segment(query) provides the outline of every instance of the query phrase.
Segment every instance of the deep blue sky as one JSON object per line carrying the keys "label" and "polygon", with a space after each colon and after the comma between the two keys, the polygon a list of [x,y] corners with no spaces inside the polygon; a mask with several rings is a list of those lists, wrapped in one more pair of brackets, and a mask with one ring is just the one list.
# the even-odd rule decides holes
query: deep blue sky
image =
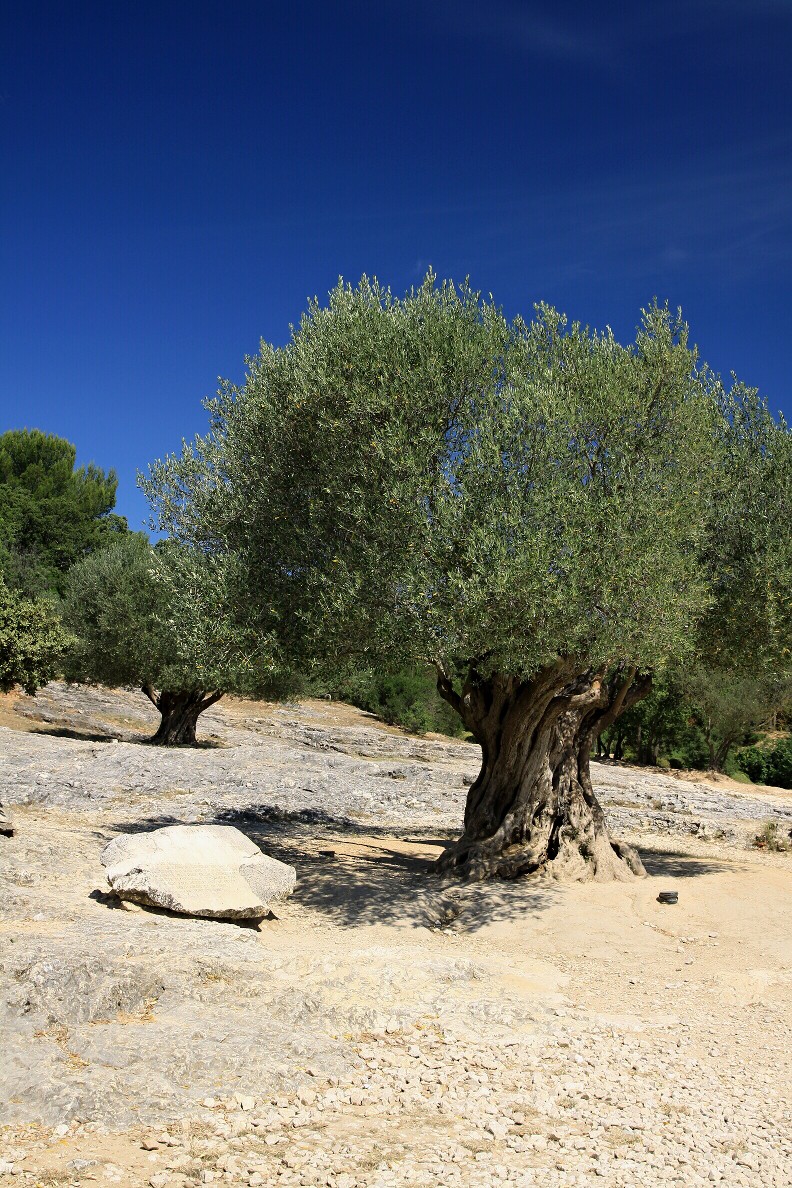
{"label": "deep blue sky", "polygon": [[573,316],[630,338],[642,307],[655,296],[682,307],[705,359],[761,388],[773,408],[792,413],[792,0],[664,0],[664,4],[497,0],[306,0],[302,3],[104,0],[95,3],[0,0],[0,427],[38,427],[74,440],[79,459],[118,469],[118,509],[139,527],[147,512],[134,473],[205,426],[200,400],[215,391],[217,375],[239,379],[260,338],[282,343],[311,295],[324,295],[340,274],[355,281],[364,270],[402,292],[432,265],[441,276],[470,279],[515,314],[547,299]]}

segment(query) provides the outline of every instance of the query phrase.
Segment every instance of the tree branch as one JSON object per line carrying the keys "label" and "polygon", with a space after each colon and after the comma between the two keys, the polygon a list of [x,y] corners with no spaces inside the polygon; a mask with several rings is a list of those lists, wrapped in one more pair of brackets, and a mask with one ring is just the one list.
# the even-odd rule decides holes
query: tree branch
{"label": "tree branch", "polygon": [[626,679],[622,684],[616,697],[612,702],[610,711],[613,715],[613,720],[620,715],[627,694],[635,678],[637,671],[636,666],[631,666]]}
{"label": "tree branch", "polygon": [[148,683],[146,683],[141,686],[142,691],[157,709],[160,709],[159,699],[154,692],[153,687]]}
{"label": "tree branch", "polygon": [[439,694],[459,715],[466,725],[465,718],[463,701],[459,694],[454,690],[452,681],[441,665],[437,662],[435,666],[437,674],[437,689]]}
{"label": "tree branch", "polygon": [[615,697],[605,709],[603,713],[594,719],[589,730],[589,737],[593,739],[610,726],[625,711],[649,694],[652,687],[652,676],[648,674],[636,679],[637,667],[630,667],[626,678],[619,689]]}
{"label": "tree branch", "polygon": [[603,687],[604,671],[600,670],[593,674],[588,685],[580,693],[573,693],[564,699],[564,713],[568,710],[585,709],[602,704],[603,697],[607,697],[607,690]]}

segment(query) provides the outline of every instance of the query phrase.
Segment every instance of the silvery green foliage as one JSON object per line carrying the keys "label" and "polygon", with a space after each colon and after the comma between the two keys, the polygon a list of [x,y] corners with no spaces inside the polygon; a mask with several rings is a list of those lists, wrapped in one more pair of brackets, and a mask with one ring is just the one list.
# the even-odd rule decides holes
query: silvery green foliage
{"label": "silvery green foliage", "polygon": [[228,586],[232,560],[207,555],[174,542],[163,542],[154,548],[140,535],[130,535],[81,562],[70,571],[63,616],[77,638],[67,661],[67,675],[72,679],[116,685],[148,685],[178,691],[207,690],[254,692],[266,686],[272,665],[260,637],[253,637],[229,611]]}
{"label": "silvery green foliage", "polygon": [[[219,555],[230,550],[239,560],[240,599],[296,665],[333,668],[350,655],[373,663],[424,660],[459,669],[527,675],[566,655],[584,670],[622,663],[647,671],[696,652],[701,624],[719,607],[731,537],[713,549],[713,526],[721,524],[725,455],[731,449],[749,473],[753,464],[733,425],[745,393],[728,394],[689,345],[686,324],[656,304],[645,311],[633,345],[622,347],[609,331],[593,332],[540,305],[532,322],[508,322],[492,301],[429,277],[402,300],[365,277],[355,289],[340,282],[324,308],[313,302],[284,349],[262,344],[241,387],[226,383],[209,406],[211,429],[176,456],[155,464],[143,484],[162,527],[175,538]],[[758,403],[755,413],[769,439],[789,438]],[[752,500],[749,479],[739,484],[739,500]]]}
{"label": "silvery green foliage", "polygon": [[784,683],[792,674],[792,436],[782,416],[776,422],[755,390],[735,381],[729,393],[722,398],[719,428],[719,456],[722,461],[715,474],[710,532],[707,537],[704,559],[712,586],[713,606],[701,627],[701,646],[714,665],[731,670],[737,683],[745,672],[772,686]]}

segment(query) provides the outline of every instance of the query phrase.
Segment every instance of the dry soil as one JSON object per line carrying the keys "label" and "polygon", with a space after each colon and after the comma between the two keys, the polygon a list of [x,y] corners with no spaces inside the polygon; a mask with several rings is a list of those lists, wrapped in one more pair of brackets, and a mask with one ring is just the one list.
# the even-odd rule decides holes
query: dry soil
{"label": "dry soil", "polygon": [[[751,843],[764,821],[775,820],[782,835],[792,827],[792,795],[776,790],[692,781],[616,765],[595,765],[595,782],[615,831],[640,847],[650,877],[627,884],[563,886],[541,877],[510,884],[442,886],[430,863],[458,827],[479,754],[471,744],[406,736],[349,707],[313,702],[288,706],[223,701],[205,716],[202,749],[167,751],[145,745],[154,714],[140,693],[51,686],[35,699],[5,698],[0,708],[0,797],[12,811],[16,835],[0,839],[2,1070],[0,1183],[166,1185],[213,1183],[354,1186],[425,1185],[789,1185],[792,1181],[792,940],[792,855],[758,850]],[[113,835],[181,821],[227,821],[297,868],[298,889],[274,919],[253,927],[124,908],[108,891],[98,855]],[[659,905],[659,890],[677,890],[677,906]]]}

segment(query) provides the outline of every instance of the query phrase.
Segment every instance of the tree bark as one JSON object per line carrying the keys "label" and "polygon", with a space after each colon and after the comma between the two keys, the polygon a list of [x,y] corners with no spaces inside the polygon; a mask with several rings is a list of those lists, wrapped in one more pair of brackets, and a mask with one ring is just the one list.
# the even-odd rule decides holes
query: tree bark
{"label": "tree bark", "polygon": [[438,692],[455,707],[482,748],[482,768],[467,797],[463,835],[437,860],[441,871],[453,871],[473,880],[492,877],[513,878],[542,869],[563,880],[626,880],[645,873],[636,851],[610,838],[602,809],[592,789],[589,766],[593,740],[625,710],[649,691],[649,678],[636,679],[635,671],[618,671],[607,680],[604,672],[575,673],[570,661],[560,661],[527,682],[498,675],[482,678],[471,670],[460,695],[444,671],[438,677]]}
{"label": "tree bark", "polygon": [[721,742],[714,749],[714,763],[713,770],[721,774],[724,770],[726,761],[730,750],[735,740],[735,735],[727,734]]}
{"label": "tree bark", "polygon": [[624,752],[625,734],[622,730],[617,730],[616,735],[616,740],[613,752],[613,760],[622,761]]}
{"label": "tree bark", "polygon": [[142,690],[160,712],[161,720],[158,730],[149,740],[152,744],[165,746],[196,745],[196,729],[199,715],[222,697],[222,692],[191,691],[187,692],[179,691],[163,690],[157,695],[150,685],[143,685]]}

